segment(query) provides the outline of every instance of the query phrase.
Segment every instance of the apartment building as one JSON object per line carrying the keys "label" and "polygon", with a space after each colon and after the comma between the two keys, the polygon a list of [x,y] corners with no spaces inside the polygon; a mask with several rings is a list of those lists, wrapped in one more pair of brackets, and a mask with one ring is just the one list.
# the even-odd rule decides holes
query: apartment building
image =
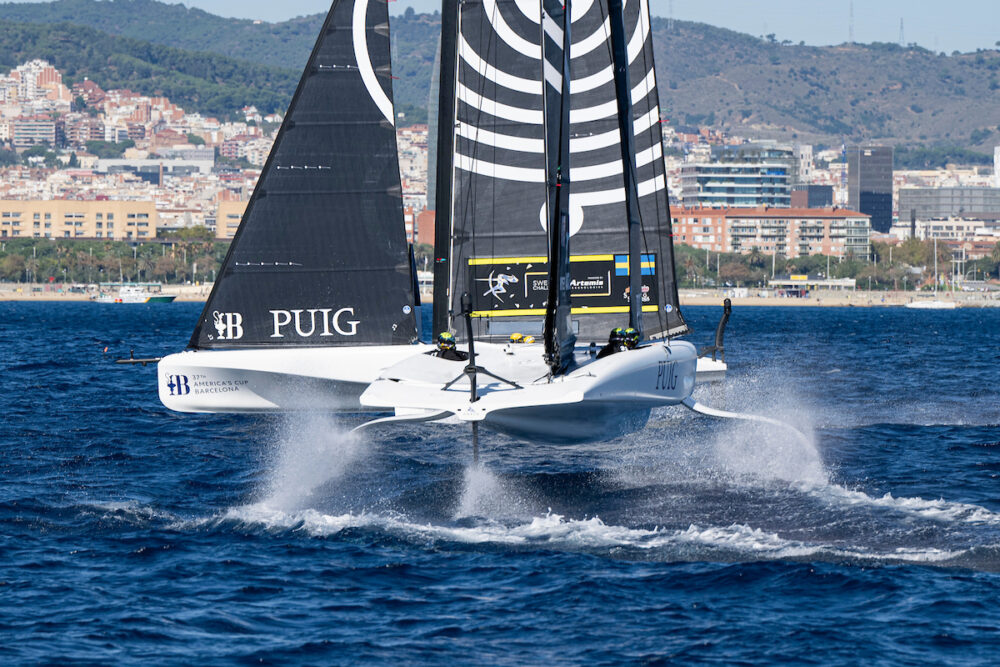
{"label": "apartment building", "polygon": [[723,208],[695,207],[673,209],[673,225],[674,241],[714,252],[748,253],[755,249],[766,254],[779,254],[786,257],[794,257],[821,254],[835,256],[868,256],[870,248],[870,216],[845,209],[775,208],[769,207],[747,208]]}
{"label": "apartment building", "polygon": [[83,201],[58,199],[42,201],[0,200],[0,238],[56,238],[134,240],[152,239],[156,237],[158,220],[155,204],[151,201],[115,201],[107,200]]}
{"label": "apartment building", "polygon": [[248,203],[247,201],[220,201],[217,206],[215,228],[215,235],[218,240],[231,240],[235,236],[240,224]]}

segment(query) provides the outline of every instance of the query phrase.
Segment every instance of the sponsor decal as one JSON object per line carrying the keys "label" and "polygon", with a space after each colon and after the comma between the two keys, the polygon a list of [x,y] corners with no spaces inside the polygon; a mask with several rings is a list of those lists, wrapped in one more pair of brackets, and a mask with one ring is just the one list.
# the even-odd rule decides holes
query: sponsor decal
{"label": "sponsor decal", "polygon": [[221,313],[217,311],[213,312],[214,327],[218,333],[217,338],[220,340],[238,340],[242,338],[244,334],[243,326],[243,318],[242,314],[233,312],[229,313]]}
{"label": "sponsor decal", "polygon": [[170,389],[170,396],[204,395],[239,392],[245,386],[249,384],[249,380],[213,379],[205,374],[196,374],[191,376],[183,375],[167,375],[168,382],[166,386]]}
{"label": "sponsor decal", "polygon": [[182,396],[190,394],[191,388],[188,376],[184,375],[175,374],[167,376],[168,381],[166,386],[167,386],[170,392],[169,396]]}
{"label": "sponsor decal", "polygon": [[515,284],[519,282],[518,278],[514,275],[501,273],[495,275],[491,270],[489,277],[475,279],[479,282],[487,282],[490,288],[483,293],[483,297],[491,295],[499,301],[503,302],[501,295],[507,294],[507,286],[511,284]]}
{"label": "sponsor decal", "polygon": [[[469,280],[489,288],[473,292],[474,317],[542,315],[548,298],[548,263],[545,257],[486,257],[468,259]],[[568,287],[572,300],[572,313],[577,314],[627,313],[629,308],[629,284],[628,255],[574,255],[570,257],[570,275],[561,278],[568,278]],[[643,311],[654,312],[660,310],[656,276],[656,255],[644,253],[641,257]],[[565,290],[567,285],[559,285]]]}
{"label": "sponsor decal", "polygon": [[301,338],[309,338],[314,336],[327,337],[336,335],[347,336],[353,336],[357,333],[360,320],[350,319],[356,315],[353,307],[347,307],[335,311],[331,308],[294,309],[288,310],[270,310],[272,317],[273,332],[269,338],[283,338],[287,335],[296,335]]}
{"label": "sponsor decal", "polygon": [[659,361],[656,384],[656,391],[673,391],[676,387],[677,379],[675,366],[677,362]]}

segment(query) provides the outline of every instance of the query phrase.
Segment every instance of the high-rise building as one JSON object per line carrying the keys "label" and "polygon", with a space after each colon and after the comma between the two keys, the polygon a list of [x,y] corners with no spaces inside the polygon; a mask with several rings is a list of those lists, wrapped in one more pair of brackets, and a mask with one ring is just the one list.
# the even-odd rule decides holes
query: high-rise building
{"label": "high-rise building", "polygon": [[994,181],[994,187],[1000,188],[1000,146],[996,146],[994,152],[994,167],[993,171]]}
{"label": "high-rise building", "polygon": [[793,186],[791,196],[791,206],[794,208],[823,208],[832,206],[834,197],[833,186],[829,185],[822,185],[801,184]]}
{"label": "high-rise building", "polygon": [[992,188],[963,186],[959,187],[927,188],[902,188],[899,192],[899,205],[900,219],[908,221],[913,210],[919,220],[939,219],[953,217],[979,217],[983,214],[995,215],[1000,213],[1000,189]]}
{"label": "high-rise building", "polygon": [[735,146],[717,146],[711,148],[711,161],[696,161],[682,165],[681,176],[683,206],[734,207],[755,207],[759,206],[788,207],[791,203],[791,186],[794,181],[800,164],[793,148],[772,142],[760,142]]}
{"label": "high-rise building", "polygon": [[798,162],[796,178],[793,184],[809,184],[812,179],[814,164],[814,158],[813,147],[810,145],[797,145],[795,148],[795,154]]}
{"label": "high-rise building", "polygon": [[852,210],[862,212],[871,216],[871,229],[885,234],[891,228],[893,217],[893,147],[866,145],[848,147],[848,207]]}
{"label": "high-rise building", "polygon": [[682,204],[686,207],[789,207],[791,203],[790,172],[788,165],[776,163],[751,163],[720,162],[716,163],[692,163],[681,165]]}

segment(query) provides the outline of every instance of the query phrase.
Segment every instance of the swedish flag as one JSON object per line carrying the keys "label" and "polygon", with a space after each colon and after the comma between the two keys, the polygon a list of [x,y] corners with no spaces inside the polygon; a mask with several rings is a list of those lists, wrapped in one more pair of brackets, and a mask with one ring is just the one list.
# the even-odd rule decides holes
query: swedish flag
{"label": "swedish flag", "polygon": [[[650,275],[655,275],[655,257],[651,254],[644,254],[640,256],[641,266],[641,275],[645,276]],[[629,259],[628,255],[615,255],[615,276],[629,276]]]}

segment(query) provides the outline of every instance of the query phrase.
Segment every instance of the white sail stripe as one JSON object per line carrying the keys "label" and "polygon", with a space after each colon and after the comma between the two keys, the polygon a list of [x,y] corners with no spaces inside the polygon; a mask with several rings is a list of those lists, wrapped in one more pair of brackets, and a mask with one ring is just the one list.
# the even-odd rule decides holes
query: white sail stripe
{"label": "white sail stripe", "polygon": [[[622,160],[618,159],[611,162],[583,167],[571,166],[570,171],[571,183],[605,178],[623,173]],[[662,156],[662,147],[658,144],[636,153],[636,168],[645,166]]]}
{"label": "white sail stripe", "polygon": [[382,88],[373,69],[368,52],[366,22],[367,16],[368,0],[356,0],[353,11],[352,32],[354,52],[360,75],[363,83],[373,101],[390,124],[394,125],[394,116],[392,103]]}
{"label": "white sail stripe", "polygon": [[610,39],[610,26],[609,19],[605,19],[601,26],[587,37],[571,45],[571,58],[576,59],[584,56],[599,47],[607,43]]}
{"label": "white sail stripe", "polygon": [[[544,152],[544,145],[543,140],[525,138],[493,132],[460,122],[457,129],[458,135],[484,145],[522,152],[536,153],[540,154]],[[616,145],[620,142],[620,131],[616,129],[593,136],[574,138],[570,140],[570,149],[572,153],[583,153]],[[659,107],[654,107],[651,111],[636,120],[634,124],[635,135],[647,131],[659,118]]]}
{"label": "white sail stripe", "polygon": [[[535,10],[540,6],[538,0],[514,0],[516,5],[524,16],[536,24],[538,24],[538,14]],[[572,6],[571,21],[575,22],[584,17],[596,0],[576,0]]]}
{"label": "white sail stripe", "polygon": [[485,145],[508,150],[539,154],[544,154],[544,140],[538,139],[522,138],[493,132],[459,122],[456,134],[472,141]]}
{"label": "white sail stripe", "polygon": [[570,89],[571,87],[571,94],[586,92],[607,84],[613,80],[613,66],[609,65],[607,68],[585,78],[571,80]]}
{"label": "white sail stripe", "polygon": [[455,152],[455,167],[461,170],[496,179],[539,184],[546,182],[544,169],[536,169],[507,166],[468,157]]}
{"label": "white sail stripe", "polygon": [[642,51],[650,30],[650,23],[644,19],[648,16],[648,0],[640,0],[640,7],[638,21],[634,32],[627,45],[627,57],[630,64],[632,64]]}
{"label": "white sail stripe", "polygon": [[[580,109],[572,109],[570,115],[571,123],[582,123],[614,116],[617,112],[617,102],[613,100],[602,104]],[[645,98],[653,88],[653,72],[651,68],[646,76],[631,90],[633,107],[636,101]]]}
{"label": "white sail stripe", "polygon": [[500,12],[495,0],[482,0],[484,9],[495,32],[508,46],[528,57],[538,60],[542,57],[540,45],[529,42],[514,32],[506,22]]}
{"label": "white sail stripe", "polygon": [[[620,130],[616,129],[595,135],[570,139],[571,153],[580,153],[600,149],[620,143]],[[646,114],[634,121],[634,131],[636,136],[649,129],[654,123],[659,121],[659,107],[655,107]]]}
{"label": "white sail stripe", "polygon": [[543,64],[544,77],[547,82],[557,90],[561,90],[562,86],[562,75],[551,63],[546,60]]}
{"label": "white sail stripe", "polygon": [[576,22],[587,14],[593,4],[594,4],[595,0],[575,0],[571,9],[571,21]]}
{"label": "white sail stripe", "polygon": [[[595,89],[612,82],[614,77],[613,65],[609,65],[608,67],[592,75],[571,81],[571,93],[580,93]],[[649,31],[649,25],[640,20],[635,29],[627,47],[627,56],[630,63],[634,62],[637,57],[641,54]],[[578,57],[574,46],[573,58]]]}
{"label": "white sail stripe", "polygon": [[662,190],[666,188],[666,180],[664,175],[659,176],[639,183],[637,187],[638,195],[640,198]]}
{"label": "white sail stripe", "polygon": [[457,87],[457,95],[458,99],[475,108],[493,116],[507,120],[528,124],[543,125],[543,112],[539,110],[533,110],[501,104],[473,92],[460,83]]}
{"label": "white sail stripe", "polygon": [[461,58],[482,76],[488,80],[509,89],[530,94],[541,95],[542,91],[541,83],[536,80],[518,77],[499,70],[481,58],[467,42],[464,37],[460,34],[459,53]]}
{"label": "white sail stripe", "polygon": [[563,30],[549,14],[543,11],[543,16],[542,23],[544,31],[556,44],[561,46],[563,42]]}
{"label": "white sail stripe", "polygon": [[537,0],[514,0],[516,5],[523,15],[537,25],[539,21],[540,2]]}
{"label": "white sail stripe", "polygon": [[[583,207],[620,203],[625,201],[625,192],[623,187],[610,190],[588,193],[570,193],[571,205]],[[665,189],[667,183],[662,175],[639,183],[637,187],[639,197],[643,197]]]}

